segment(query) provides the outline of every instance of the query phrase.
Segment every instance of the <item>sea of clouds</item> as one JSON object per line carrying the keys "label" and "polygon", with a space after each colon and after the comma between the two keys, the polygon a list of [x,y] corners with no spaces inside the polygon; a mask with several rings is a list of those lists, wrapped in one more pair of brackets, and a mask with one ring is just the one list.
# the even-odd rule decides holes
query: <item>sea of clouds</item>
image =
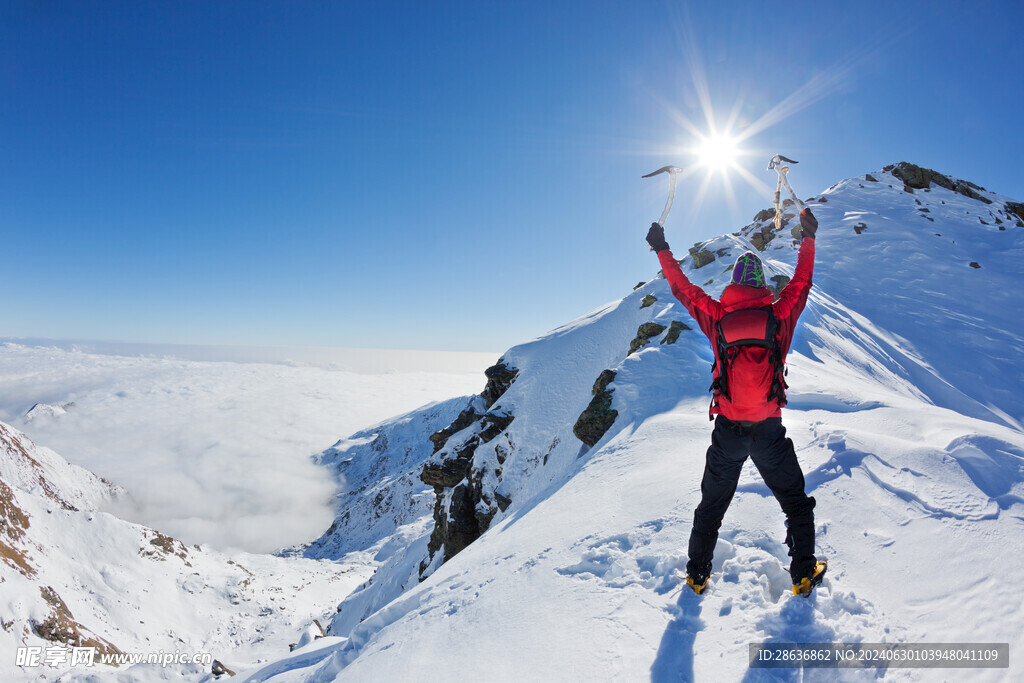
{"label": "sea of clouds", "polygon": [[205,543],[218,548],[268,552],[316,539],[333,521],[331,501],[337,485],[330,472],[313,464],[311,457],[349,434],[428,403],[479,392],[484,384],[483,369],[497,360],[497,354],[345,350],[295,351],[201,349],[133,348],[128,356],[121,347],[93,348],[0,342],[0,420],[26,432],[34,441],[124,487],[129,493],[109,511],[192,543]]}

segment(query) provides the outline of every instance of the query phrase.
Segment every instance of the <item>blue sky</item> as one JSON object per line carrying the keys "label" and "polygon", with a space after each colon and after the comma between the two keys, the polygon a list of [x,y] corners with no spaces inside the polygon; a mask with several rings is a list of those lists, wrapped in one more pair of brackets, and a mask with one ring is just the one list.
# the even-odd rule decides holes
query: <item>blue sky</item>
{"label": "blue sky", "polygon": [[801,161],[790,174],[798,193],[809,197],[839,180],[906,159],[1024,200],[1024,164],[1020,162],[1024,12],[1016,2],[804,3],[542,2],[84,2],[15,0],[0,7],[0,237],[2,243],[0,336],[176,343],[404,348],[501,352],[627,293],[659,267],[642,238],[664,205],[666,183],[639,177],[669,162],[693,168],[693,131],[706,132],[708,105],[719,127],[748,132],[739,164],[765,185],[755,190],[733,172],[730,193],[718,175],[698,198],[705,174],[693,171],[682,180],[666,234],[678,253],[703,238],[738,229],[771,203],[767,157],[777,151]]}

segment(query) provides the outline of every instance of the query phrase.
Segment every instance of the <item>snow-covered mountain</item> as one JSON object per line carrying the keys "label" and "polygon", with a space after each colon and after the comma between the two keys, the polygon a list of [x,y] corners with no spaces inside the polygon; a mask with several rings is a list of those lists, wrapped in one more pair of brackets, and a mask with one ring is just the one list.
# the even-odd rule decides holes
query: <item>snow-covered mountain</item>
{"label": "snow-covered mountain", "polygon": [[[1024,329],[1016,299],[1024,280],[1024,206],[965,181],[904,163],[836,184],[808,200],[819,220],[815,284],[789,359],[790,402],[784,418],[815,497],[818,552],[831,563],[825,584],[809,601],[790,597],[782,512],[749,465],[722,528],[710,591],[698,599],[679,585],[710,429],[706,416],[711,349],[661,277],[543,337],[510,349],[488,373],[485,392],[458,405],[433,406],[342,441],[322,458],[354,476],[335,528],[308,550],[318,557],[344,556],[353,530],[373,529],[357,545],[372,541],[387,558],[373,577],[340,604],[327,637],[247,675],[253,681],[432,680],[442,674],[486,680],[739,680],[774,673],[747,668],[749,642],[1009,642],[1011,652],[1024,645],[1019,562],[1024,536],[1024,377],[1021,369]],[[796,263],[795,210],[789,206],[782,229],[774,231],[770,209],[738,231],[694,245],[681,263],[689,278],[717,296],[725,286],[736,255],[757,248],[776,287],[784,286]],[[949,677],[944,670],[892,669],[886,677],[929,680]],[[1014,670],[960,669],[956,679],[1003,680]],[[862,678],[863,671],[830,670],[820,678]]]}
{"label": "snow-covered mountain", "polygon": [[[815,499],[818,554],[831,562],[827,580],[808,601],[791,597],[782,512],[751,466],[746,469],[722,529],[710,589],[700,599],[681,587],[680,575],[711,429],[707,419],[711,349],[662,277],[536,340],[512,348],[481,378],[482,394],[429,405],[344,438],[317,458],[339,485],[335,523],[316,542],[280,557],[224,554],[184,545],[162,534],[97,511],[118,490],[0,425],[0,648],[11,653],[19,646],[92,641],[107,652],[207,651],[248,681],[481,680],[790,680],[795,671],[748,669],[749,642],[995,642],[1024,647],[1020,562],[1024,536],[1024,328],[1014,296],[1024,282],[1024,206],[968,182],[904,163],[842,182],[808,200],[819,220],[815,283],[789,358],[790,403],[783,416]],[[787,207],[782,230],[774,230],[769,210],[738,231],[693,245],[673,244],[687,276],[716,296],[722,292],[736,257],[746,249],[759,250],[775,288],[782,288],[796,265],[795,209]],[[60,680],[161,680],[171,674],[160,666],[76,669]],[[1012,680],[1024,674],[1011,657],[1011,669],[958,669],[955,680]],[[946,680],[950,670],[892,669],[885,679]],[[807,669],[803,678],[862,680],[864,671]],[[192,680],[212,680],[209,667],[175,667]],[[7,675],[30,678],[52,671],[26,668]],[[311,619],[319,617],[328,635],[314,639]]]}
{"label": "snow-covered mountain", "polygon": [[38,446],[20,432],[0,422],[0,653],[0,679],[33,680],[69,669],[71,647],[93,648],[94,666],[75,669],[82,675],[119,676],[121,681],[159,679],[169,674],[190,674],[195,679],[211,676],[212,661],[167,667],[158,663],[118,669],[98,664],[102,656],[175,654],[209,655],[231,670],[251,666],[299,641],[317,617],[323,622],[332,610],[325,596],[347,594],[373,572],[369,564],[339,563],[241,553],[229,556],[198,546],[188,546],[157,531],[119,519],[99,509],[123,491],[82,468],[72,465],[48,448]]}

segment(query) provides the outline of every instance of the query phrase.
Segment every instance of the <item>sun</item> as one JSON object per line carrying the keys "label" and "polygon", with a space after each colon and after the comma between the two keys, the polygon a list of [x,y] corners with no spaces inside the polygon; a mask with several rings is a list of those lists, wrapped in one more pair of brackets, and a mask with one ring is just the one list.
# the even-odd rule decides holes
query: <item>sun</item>
{"label": "sun", "polygon": [[729,135],[721,134],[713,134],[700,141],[695,150],[700,165],[704,166],[712,170],[725,171],[734,165],[739,155],[737,139]]}

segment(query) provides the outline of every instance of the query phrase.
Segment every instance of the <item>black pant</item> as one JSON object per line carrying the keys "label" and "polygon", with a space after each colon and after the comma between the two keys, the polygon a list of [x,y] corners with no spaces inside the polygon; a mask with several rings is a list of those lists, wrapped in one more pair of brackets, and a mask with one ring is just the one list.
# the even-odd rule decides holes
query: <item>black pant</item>
{"label": "black pant", "polygon": [[733,497],[744,462],[750,456],[764,481],[780,504],[786,516],[788,529],[786,540],[792,558],[790,571],[794,584],[810,574],[815,565],[814,546],[814,499],[804,493],[805,480],[797,459],[792,441],[788,439],[781,418],[771,418],[755,423],[739,423],[717,416],[711,446],[707,451],[706,464],[701,485],[702,499],[695,511],[689,546],[687,570],[691,576],[706,576],[710,574],[714,549],[723,517]]}

